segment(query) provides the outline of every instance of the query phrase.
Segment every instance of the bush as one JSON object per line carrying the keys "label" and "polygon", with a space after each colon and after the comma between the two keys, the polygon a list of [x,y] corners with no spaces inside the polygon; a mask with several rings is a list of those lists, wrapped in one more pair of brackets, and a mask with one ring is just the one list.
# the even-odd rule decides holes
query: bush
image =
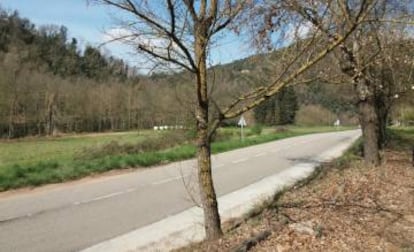
{"label": "bush", "polygon": [[285,126],[278,126],[277,128],[276,126],[275,133],[282,133],[289,132],[289,128]]}
{"label": "bush", "polygon": [[329,110],[319,105],[309,105],[305,106],[302,106],[297,113],[296,118],[296,124],[300,125],[309,126],[311,126],[332,125],[333,123],[337,118],[337,116]]}
{"label": "bush", "polygon": [[134,144],[129,143],[125,144],[120,144],[116,141],[112,141],[109,143],[99,148],[87,148],[83,150],[81,154],[78,155],[78,159],[93,159],[108,156],[119,155],[136,154],[148,152],[152,152],[162,150],[186,143],[190,139],[187,133],[183,131],[172,131],[170,132],[164,132],[157,136],[147,138],[144,140]]}
{"label": "bush", "polygon": [[217,130],[213,136],[212,141],[214,142],[218,142],[227,141],[235,138],[239,135],[239,131],[235,130],[233,129],[235,128],[221,128]]}
{"label": "bush", "polygon": [[255,124],[250,130],[251,134],[256,135],[261,135],[261,134],[263,130],[263,126],[260,124]]}

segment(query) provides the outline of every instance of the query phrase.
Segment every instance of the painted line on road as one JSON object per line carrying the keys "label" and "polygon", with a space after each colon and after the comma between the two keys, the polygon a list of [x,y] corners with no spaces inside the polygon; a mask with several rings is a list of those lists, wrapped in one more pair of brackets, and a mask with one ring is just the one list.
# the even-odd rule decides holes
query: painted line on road
{"label": "painted line on road", "polygon": [[231,162],[235,164],[247,161],[248,159],[249,158],[244,158],[242,159],[241,159],[233,161]]}
{"label": "painted line on road", "polygon": [[87,203],[101,200],[110,198],[120,195],[127,193],[125,191],[121,191],[119,192],[112,193],[105,195],[93,198],[89,200],[83,201],[80,203]]}
{"label": "painted line on road", "polygon": [[261,152],[263,153],[258,153],[253,156],[258,157],[264,156],[268,153],[266,152]]}
{"label": "painted line on road", "polygon": [[97,197],[87,200],[81,201],[77,201],[72,204],[74,205],[78,205],[85,204],[93,202],[110,198],[125,194],[133,192],[137,190],[139,188],[128,188],[128,189],[121,191],[108,194]]}
{"label": "painted line on road", "polygon": [[130,188],[126,190],[125,189],[125,193],[128,193],[136,191],[138,188]]}
{"label": "painted line on road", "polygon": [[180,175],[181,176],[171,177],[173,178],[168,178],[163,180],[157,181],[152,183],[152,185],[158,185],[170,182],[176,180],[187,177],[189,177],[189,175],[182,176]]}

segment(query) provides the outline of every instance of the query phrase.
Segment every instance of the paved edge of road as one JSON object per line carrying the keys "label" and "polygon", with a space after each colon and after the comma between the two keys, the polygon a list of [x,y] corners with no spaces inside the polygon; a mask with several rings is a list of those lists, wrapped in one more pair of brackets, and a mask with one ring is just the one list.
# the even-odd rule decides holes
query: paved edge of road
{"label": "paved edge of road", "polygon": [[[143,251],[166,251],[184,246],[190,243],[201,241],[206,236],[203,227],[203,218],[202,209],[198,207],[193,207],[184,211],[138,229],[92,246],[81,251],[84,252],[99,252],[103,251],[110,252]],[[246,213],[265,200],[270,198],[279,191],[294,184],[299,181],[309,176],[321,162],[328,161],[340,156],[360,137],[360,133],[354,137],[332,148],[315,158],[314,162],[306,162],[298,164],[243,188],[222,196],[218,198],[219,209],[223,223],[232,218],[239,217]]]}

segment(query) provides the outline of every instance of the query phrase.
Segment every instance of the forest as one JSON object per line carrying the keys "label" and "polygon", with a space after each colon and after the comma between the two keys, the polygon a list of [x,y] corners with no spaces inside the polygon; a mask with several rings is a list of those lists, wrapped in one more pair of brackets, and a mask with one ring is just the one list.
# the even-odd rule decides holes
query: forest
{"label": "forest", "polygon": [[[141,75],[137,66],[130,66],[122,60],[110,55],[99,48],[88,45],[81,49],[76,39],[68,37],[66,28],[53,25],[37,27],[27,19],[20,16],[18,12],[0,11],[0,138],[15,138],[27,136],[57,135],[66,133],[120,131],[150,128],[157,125],[192,125],[192,106],[186,106],[182,104],[192,104],[191,77],[184,72],[165,73],[155,72],[150,75]],[[352,97],[352,85],[327,85],[319,80],[311,84],[287,87],[279,94],[247,114],[249,121],[271,126],[288,124],[323,125],[330,125],[339,117],[344,124],[358,124]],[[226,101],[230,94],[251,88],[270,77],[272,73],[268,62],[274,62],[280,51],[276,51],[260,54],[228,64],[209,67],[209,74],[215,76],[215,86],[214,95],[219,100]],[[235,125],[234,121],[229,120],[226,124]]]}

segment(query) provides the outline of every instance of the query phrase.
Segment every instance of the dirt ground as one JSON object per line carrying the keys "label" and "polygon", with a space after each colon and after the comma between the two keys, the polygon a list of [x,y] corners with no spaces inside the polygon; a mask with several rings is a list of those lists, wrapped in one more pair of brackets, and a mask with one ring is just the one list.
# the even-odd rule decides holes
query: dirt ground
{"label": "dirt ground", "polygon": [[192,245],[182,250],[187,251],[333,251],[414,251],[414,169],[409,151],[386,150],[383,155],[384,164],[379,167],[365,167],[359,159],[339,165],[337,161],[323,166],[315,178],[286,192],[265,206],[259,207],[247,218],[224,224],[225,236],[216,242],[206,242]]}

